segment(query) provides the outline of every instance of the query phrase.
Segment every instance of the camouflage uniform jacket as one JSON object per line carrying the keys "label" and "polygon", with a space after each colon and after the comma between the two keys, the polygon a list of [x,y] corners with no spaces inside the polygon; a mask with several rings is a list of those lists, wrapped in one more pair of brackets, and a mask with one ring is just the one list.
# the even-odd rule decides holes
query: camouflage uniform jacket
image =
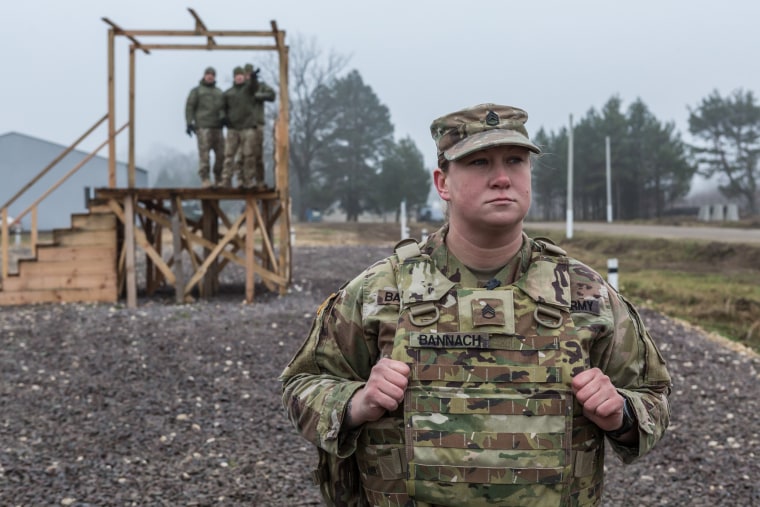
{"label": "camouflage uniform jacket", "polygon": [[216,85],[215,82],[210,84],[201,79],[199,86],[191,90],[186,102],[186,123],[193,125],[197,128],[221,128],[224,113],[223,108],[224,104],[223,93]]}
{"label": "camouflage uniform jacket", "polygon": [[276,98],[274,90],[263,82],[249,80],[243,83],[234,85],[224,92],[224,107],[230,128],[237,130],[253,128],[265,124],[263,101],[272,101]]}
{"label": "camouflage uniform jacket", "polygon": [[[354,454],[361,429],[341,430],[348,401],[355,391],[363,387],[375,362],[390,350],[398,321],[399,305],[378,304],[386,294],[392,294],[396,289],[394,264],[398,264],[398,255],[392,255],[368,268],[325,301],[319,310],[309,337],[282,374],[283,402],[294,425],[301,435],[328,454],[340,458],[349,458]],[[624,462],[629,463],[650,451],[663,435],[669,421],[670,378],[664,362],[635,309],[594,271],[576,260],[570,259],[570,287],[573,298],[593,296],[602,300],[594,312],[573,304],[572,316],[577,325],[597,330],[589,352],[588,365],[601,368],[630,403],[638,419],[639,447],[628,447],[612,440],[613,449]],[[473,274],[449,253],[444,241],[447,230],[446,226],[430,236],[421,249],[429,255],[438,269],[459,288],[478,288],[478,282]],[[542,247],[525,236],[522,249],[515,258],[496,275],[503,285],[513,283],[529,270],[532,253]],[[321,467],[329,465],[322,456]]]}

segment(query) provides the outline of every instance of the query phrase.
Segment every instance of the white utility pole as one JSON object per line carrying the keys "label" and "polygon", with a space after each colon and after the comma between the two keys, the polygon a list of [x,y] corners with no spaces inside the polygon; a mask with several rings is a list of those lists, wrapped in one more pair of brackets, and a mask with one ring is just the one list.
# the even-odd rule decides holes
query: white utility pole
{"label": "white utility pole", "polygon": [[402,199],[400,206],[400,235],[402,240],[408,238],[410,233],[409,229],[407,225],[406,200]]}
{"label": "white utility pole", "polygon": [[568,175],[566,221],[566,237],[570,240],[573,236],[573,124],[572,113],[569,117],[568,144]]}
{"label": "white utility pole", "polygon": [[611,159],[610,138],[608,135],[605,139],[606,143],[606,181],[607,203],[607,222],[610,223],[612,222],[612,210],[611,179]]}

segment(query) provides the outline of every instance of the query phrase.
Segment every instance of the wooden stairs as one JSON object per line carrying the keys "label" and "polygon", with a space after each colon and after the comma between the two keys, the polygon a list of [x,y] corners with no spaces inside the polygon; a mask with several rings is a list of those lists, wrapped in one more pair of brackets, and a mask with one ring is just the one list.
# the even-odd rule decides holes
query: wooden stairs
{"label": "wooden stairs", "polygon": [[19,305],[39,303],[92,302],[116,302],[118,298],[118,272],[117,267],[118,225],[116,217],[112,212],[95,212],[71,215],[71,228],[53,230],[51,242],[36,245],[33,257],[19,259],[17,272],[0,281],[0,305]]}

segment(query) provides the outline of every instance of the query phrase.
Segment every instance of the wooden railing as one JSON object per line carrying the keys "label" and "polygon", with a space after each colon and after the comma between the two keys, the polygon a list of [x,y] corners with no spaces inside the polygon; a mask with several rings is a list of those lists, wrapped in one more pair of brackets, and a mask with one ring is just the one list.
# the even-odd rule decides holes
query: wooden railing
{"label": "wooden railing", "polygon": [[39,204],[90,160],[128,126],[129,122],[124,124],[95,149],[90,152],[87,156],[45,191],[29,206],[21,213],[15,216],[11,224],[8,220],[8,211],[11,205],[54,167],[68,154],[103,123],[108,117],[107,113],[81,136],[61,153],[35,176],[0,208],[1,249],[2,265],[0,269],[0,280],[7,278],[9,271],[9,251],[10,231],[13,226],[21,223],[22,218],[31,212],[30,239],[30,247],[33,253],[38,240],[37,211]]}

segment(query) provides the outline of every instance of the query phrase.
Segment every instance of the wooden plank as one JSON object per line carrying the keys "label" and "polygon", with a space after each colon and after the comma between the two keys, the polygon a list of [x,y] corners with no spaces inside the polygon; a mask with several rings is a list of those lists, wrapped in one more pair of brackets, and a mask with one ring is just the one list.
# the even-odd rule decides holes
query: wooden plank
{"label": "wooden plank", "polygon": [[110,230],[115,230],[116,226],[116,217],[111,213],[91,213],[89,214],[74,214],[71,218],[72,228],[76,229],[91,230],[101,230],[105,229]]}
{"label": "wooden plank", "polygon": [[9,292],[31,290],[79,289],[103,289],[111,286],[115,291],[117,278],[115,272],[109,274],[99,273],[95,274],[87,273],[49,274],[32,277],[27,277],[11,276],[4,280],[3,287],[3,292]]}
{"label": "wooden plank", "polygon": [[75,274],[79,273],[84,274],[108,274],[116,272],[116,266],[115,259],[109,258],[96,259],[98,260],[93,259],[86,262],[76,261],[62,261],[58,262],[29,260],[25,259],[19,262],[19,277],[25,277],[55,275]]}
{"label": "wooden plank", "polygon": [[53,245],[40,245],[37,250],[37,260],[41,262],[50,261],[56,262],[71,261],[88,261],[106,258],[115,259],[116,255],[116,246],[69,246],[65,247]]}
{"label": "wooden plank", "polygon": [[82,231],[66,230],[54,230],[54,243],[59,245],[68,246],[97,245],[116,245],[116,234],[115,230],[98,230],[90,231],[86,230]]}
{"label": "wooden plank", "polygon": [[10,292],[0,291],[0,306],[21,305],[44,303],[94,302],[107,302],[114,303],[118,301],[117,293],[114,286],[100,289],[59,289],[32,291],[24,291]]}

